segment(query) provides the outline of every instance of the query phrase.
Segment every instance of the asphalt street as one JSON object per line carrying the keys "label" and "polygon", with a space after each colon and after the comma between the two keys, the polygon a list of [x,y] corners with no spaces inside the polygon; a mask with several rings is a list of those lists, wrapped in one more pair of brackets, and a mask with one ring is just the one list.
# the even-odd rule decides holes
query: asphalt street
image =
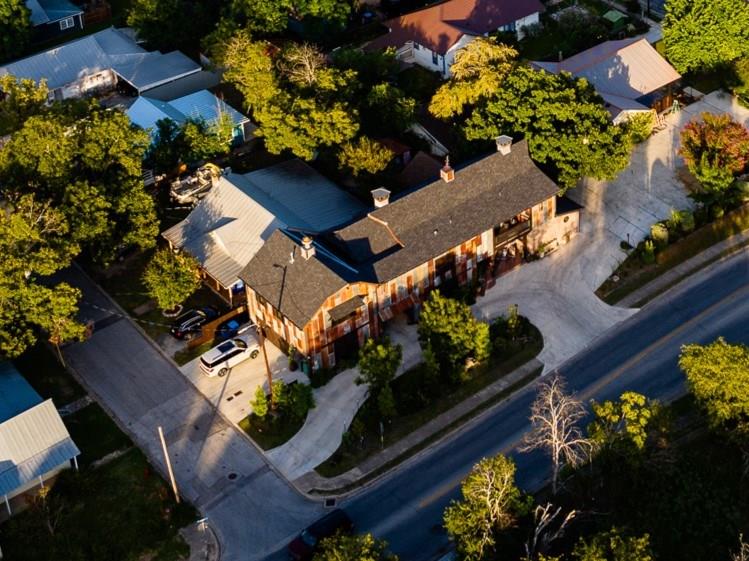
{"label": "asphalt street", "polygon": [[[749,252],[744,252],[731,259],[713,266],[692,278],[684,286],[665,295],[602,337],[559,369],[571,388],[585,401],[617,398],[624,390],[633,390],[661,400],[673,399],[684,391],[683,377],[676,363],[681,345],[693,342],[707,343],[722,335],[730,342],[749,343]],[[528,428],[529,409],[535,394],[534,388],[527,388],[473,421],[453,438],[425,451],[386,479],[367,488],[342,504],[354,519],[359,531],[370,531],[389,542],[393,551],[405,561],[425,561],[435,558],[448,547],[448,539],[440,528],[443,508],[458,495],[459,482],[480,458],[500,452],[512,455],[516,459],[518,483],[527,490],[537,489],[548,477],[549,463],[542,453],[520,454],[515,449]]]}

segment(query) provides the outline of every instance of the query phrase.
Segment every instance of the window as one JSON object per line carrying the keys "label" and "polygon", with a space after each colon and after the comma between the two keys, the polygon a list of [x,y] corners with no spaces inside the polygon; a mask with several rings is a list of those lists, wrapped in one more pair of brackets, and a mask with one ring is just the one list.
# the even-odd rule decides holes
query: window
{"label": "window", "polygon": [[75,22],[74,17],[69,17],[59,21],[61,31],[62,30],[65,30],[71,28],[75,26]]}
{"label": "window", "polygon": [[432,51],[432,60],[434,65],[438,65],[439,57],[439,56],[436,52]]}

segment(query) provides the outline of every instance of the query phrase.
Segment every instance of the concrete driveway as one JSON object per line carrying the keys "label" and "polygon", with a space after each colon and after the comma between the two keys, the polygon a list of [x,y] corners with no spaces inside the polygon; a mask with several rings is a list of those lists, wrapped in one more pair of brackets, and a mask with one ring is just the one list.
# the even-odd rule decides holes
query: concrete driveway
{"label": "concrete driveway", "polygon": [[[182,374],[231,422],[236,424],[250,414],[252,410],[250,402],[254,397],[256,388],[261,385],[265,385],[267,392],[267,376],[262,354],[254,359],[249,359],[237,365],[224,377],[208,377],[201,370],[199,364],[199,357],[180,367]],[[292,372],[288,370],[288,357],[267,340],[265,345],[273,380],[280,379],[287,383],[294,381],[309,382],[308,377],[299,370]]]}
{"label": "concrete driveway", "polygon": [[701,100],[667,117],[667,127],[634,149],[629,166],[612,181],[585,180],[580,186],[570,191],[567,196],[583,205],[582,232],[567,246],[542,260],[524,265],[500,279],[473,308],[477,316],[488,320],[505,313],[509,304],[518,304],[520,313],[529,317],[544,335],[544,348],[539,356],[547,373],[585,348],[610,328],[633,314],[635,310],[607,306],[594,295],[595,290],[627,255],[620,247],[620,241],[628,241],[634,246],[647,235],[652,224],[669,216],[672,209],[690,208],[693,204],[677,174],[684,161],[678,156],[680,130],[703,112],[728,113],[741,122],[749,125],[749,111],[738,104],[733,97],[721,92],[714,92]]}

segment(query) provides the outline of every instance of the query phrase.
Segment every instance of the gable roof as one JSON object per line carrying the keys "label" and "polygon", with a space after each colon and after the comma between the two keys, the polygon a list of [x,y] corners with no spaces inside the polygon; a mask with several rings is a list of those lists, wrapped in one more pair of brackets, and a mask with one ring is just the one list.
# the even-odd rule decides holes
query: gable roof
{"label": "gable roof", "polygon": [[631,38],[614,41],[607,41],[560,62],[533,62],[534,66],[556,74],[562,71],[568,72],[578,77],[584,77],[594,86],[599,93],[635,100],[676,81],[682,77],[644,38]]}
{"label": "gable roof", "polygon": [[81,453],[70,436],[50,398],[13,417],[0,423],[0,495],[10,494],[18,488],[77,456]]}
{"label": "gable roof", "polygon": [[455,171],[455,179],[449,183],[439,179],[371,212],[368,216],[336,232],[332,241],[354,265],[373,282],[386,282],[416,267],[556,194],[560,188],[535,166],[529,156],[527,142],[523,140],[513,145],[511,153],[506,155],[496,152]]}
{"label": "gable roof", "polygon": [[37,26],[56,22],[68,17],[76,16],[84,13],[81,9],[67,0],[26,0],[26,6],[31,12],[31,22],[33,26]]}
{"label": "gable roof", "polygon": [[529,208],[557,194],[559,189],[530,159],[525,140],[513,145],[510,155],[493,153],[456,171],[454,181],[447,183],[440,179],[404,195],[386,206],[373,210],[363,217],[337,231],[318,236],[314,243],[316,254],[307,261],[299,255],[299,234],[275,232],[239,275],[247,284],[302,329],[327,299],[349,282],[383,283],[419,266]]}
{"label": "gable roof", "polygon": [[147,52],[125,34],[114,28],[109,28],[0,67],[0,76],[10,74],[20,78],[28,78],[38,81],[45,79],[51,90],[77,82],[81,77],[110,69],[140,92],[200,71],[201,67],[182,53],[175,51],[164,54],[157,52]]}
{"label": "gable roof", "polygon": [[21,374],[16,369],[9,361],[4,361],[0,363],[0,422],[7,420],[34,406],[35,405],[42,402],[42,399]]}
{"label": "gable roof", "polygon": [[240,278],[256,292],[302,330],[327,299],[356,278],[356,270],[343,262],[319,244],[315,244],[315,255],[306,260],[300,253],[300,235],[288,231],[276,230],[247,265],[240,274]]}
{"label": "gable roof", "polygon": [[191,118],[202,120],[208,123],[214,123],[218,121],[220,112],[228,115],[231,119],[235,126],[248,122],[249,118],[243,115],[226,103],[207,90],[203,90],[166,102],[141,95],[126,111],[131,121],[145,130],[150,130],[153,137],[156,130],[156,123],[160,120],[168,118],[180,124]]}
{"label": "gable roof", "polygon": [[544,11],[544,7],[540,0],[447,0],[384,22],[391,32],[376,39],[369,44],[367,48],[376,49],[391,47],[400,47],[409,41],[413,41],[443,55],[465,35],[484,35],[527,16]]}
{"label": "gable roof", "polygon": [[230,286],[236,282],[241,271],[278,228],[290,228],[311,232],[318,232],[330,229],[349,221],[362,212],[364,207],[352,197],[300,160],[291,160],[246,174],[231,174],[221,177],[218,184],[200,201],[186,219],[161,234],[175,246],[184,249],[198,260],[206,271],[225,286]]}

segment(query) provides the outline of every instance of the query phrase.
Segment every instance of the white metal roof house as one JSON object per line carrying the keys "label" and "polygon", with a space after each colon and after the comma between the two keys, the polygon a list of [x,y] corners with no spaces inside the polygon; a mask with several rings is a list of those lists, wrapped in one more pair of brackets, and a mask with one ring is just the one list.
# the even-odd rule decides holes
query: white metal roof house
{"label": "white metal roof house", "polygon": [[238,275],[274,231],[281,228],[317,232],[323,232],[341,225],[360,215],[365,206],[298,158],[269,167],[245,174],[228,174],[220,177],[207,196],[200,201],[186,219],[161,234],[173,248],[186,251],[200,262],[207,284],[231,303],[235,291],[244,287]]}
{"label": "white metal roof house", "polygon": [[84,23],[84,13],[82,9],[67,0],[26,0],[26,7],[31,11],[31,23],[35,30],[38,38],[42,39],[83,29]]}
{"label": "white metal roof house", "polygon": [[4,361],[0,366],[0,494],[4,500],[8,515],[12,515],[11,499],[40,486],[63,470],[70,467],[71,461],[77,466],[77,456],[81,453],[70,436],[51,399],[44,401],[10,363]]}
{"label": "white metal roof house", "polygon": [[202,90],[170,101],[163,101],[145,96],[141,96],[128,108],[126,112],[132,123],[151,133],[152,139],[156,140],[157,131],[156,122],[165,119],[171,119],[180,125],[189,119],[198,119],[210,124],[216,123],[222,113],[230,117],[234,125],[234,138],[243,141],[250,140],[256,127],[251,123],[249,118],[242,114],[207,90]]}
{"label": "white metal roof house", "polygon": [[201,71],[201,66],[177,50],[167,53],[149,52],[137,45],[131,37],[115,28],[109,28],[0,67],[0,76],[10,74],[20,78],[30,78],[36,81],[46,80],[52,96],[57,99],[80,97],[88,93],[113,88],[119,84],[129,91],[139,95],[157,87]]}
{"label": "white metal roof house", "polygon": [[660,112],[669,107],[673,101],[672,87],[682,76],[667,62],[645,38],[632,38],[623,40],[607,41],[560,62],[532,62],[533,66],[556,74],[565,71],[589,81],[605,101],[615,123],[625,121],[631,113],[655,110]]}

